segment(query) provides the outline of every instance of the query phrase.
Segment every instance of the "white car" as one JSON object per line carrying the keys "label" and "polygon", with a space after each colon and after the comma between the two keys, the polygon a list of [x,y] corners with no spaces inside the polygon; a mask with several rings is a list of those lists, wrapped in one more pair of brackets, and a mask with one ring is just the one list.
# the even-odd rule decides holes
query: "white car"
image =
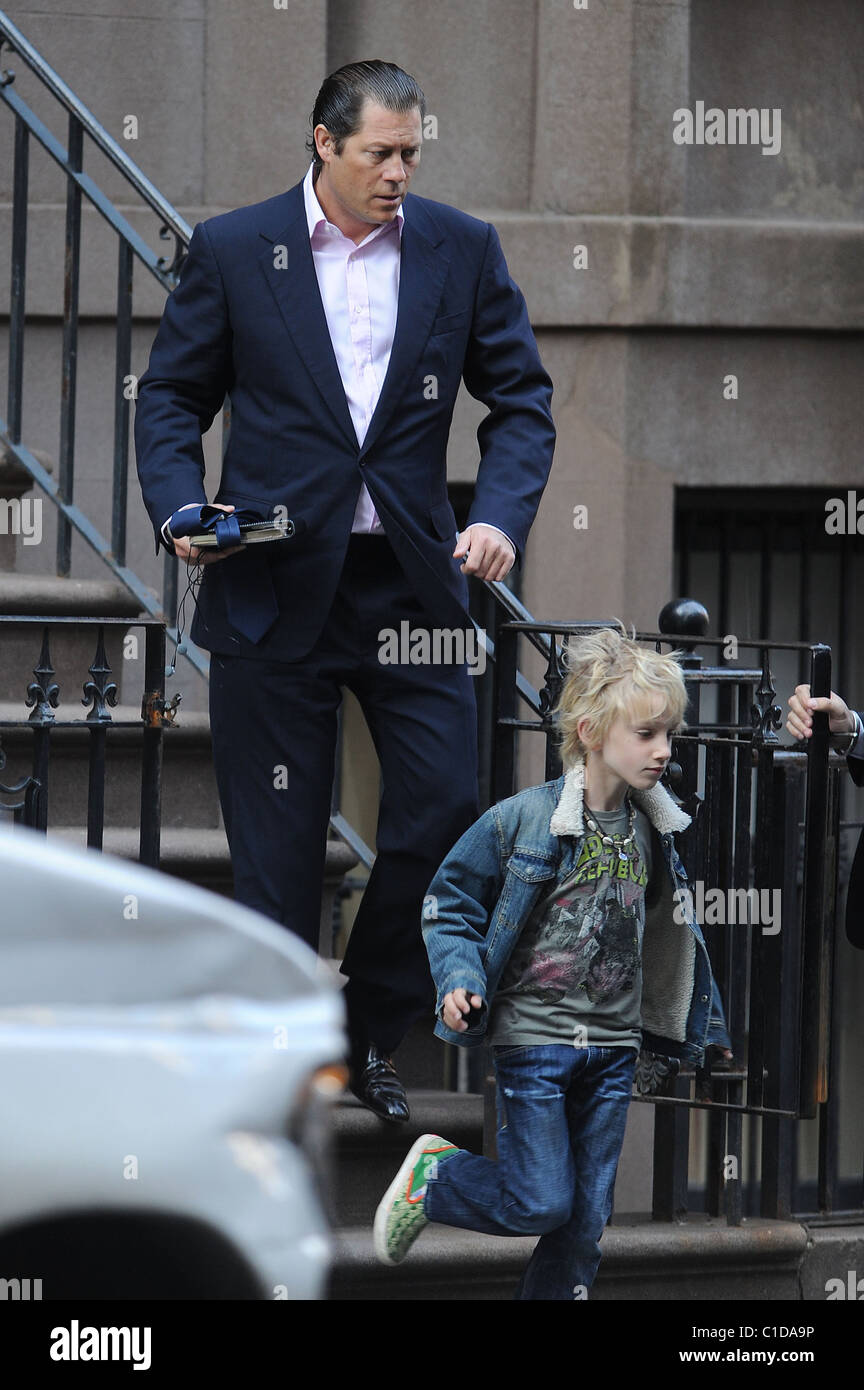
{"label": "white car", "polygon": [[4,826],[0,838],[0,1298],[205,1298],[314,1299],[324,1296],[331,1252],[325,1197],[331,1104],[344,1083],[344,1009],[329,968],[287,930],[224,898],[121,859],[59,846],[36,832]]}

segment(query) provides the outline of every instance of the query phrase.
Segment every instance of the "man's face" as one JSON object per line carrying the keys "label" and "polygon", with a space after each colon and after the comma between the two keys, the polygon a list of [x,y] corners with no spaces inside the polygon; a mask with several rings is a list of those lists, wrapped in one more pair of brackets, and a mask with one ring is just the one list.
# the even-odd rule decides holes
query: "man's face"
{"label": "man's face", "polygon": [[618,716],[611,724],[601,749],[595,750],[595,754],[606,775],[621,781],[630,787],[645,790],[657,784],[671,754],[671,734],[676,726],[663,709],[663,698],[659,694],[650,705]]}
{"label": "man's face", "polygon": [[367,98],[361,111],[361,128],[344,142],[341,155],[335,155],[332,138],[324,125],[316,126],[314,134],[317,147],[324,163],[315,185],[315,191],[328,218],[348,237],[367,236],[371,227],[392,222],[403,199],[412,175],[420,161],[422,129],[419,107],[405,113],[392,112]]}

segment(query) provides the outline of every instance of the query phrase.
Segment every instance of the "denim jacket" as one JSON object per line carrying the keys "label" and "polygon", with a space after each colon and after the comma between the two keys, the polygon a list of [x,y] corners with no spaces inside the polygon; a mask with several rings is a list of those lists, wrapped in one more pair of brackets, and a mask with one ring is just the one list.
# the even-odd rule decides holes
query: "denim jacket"
{"label": "denim jacket", "polygon": [[[491,807],[454,845],[431,882],[423,913],[423,935],[436,988],[437,1037],[466,1047],[482,1043],[489,1011],[464,1033],[449,1029],[439,1017],[445,995],[460,986],[491,1002],[511,952],[537,901],[572,873],[584,841],[582,776],[579,764],[558,779],[524,791]],[[654,865],[647,895],[643,943],[642,1051],[637,1072],[637,1089],[654,1090],[661,1076],[677,1070],[681,1062],[702,1066],[709,1043],[732,1049],[701,929],[691,910],[692,898],[672,896],[689,885],[672,833],[689,825],[690,818],[661,784],[645,791],[631,790],[631,797],[651,821]]]}

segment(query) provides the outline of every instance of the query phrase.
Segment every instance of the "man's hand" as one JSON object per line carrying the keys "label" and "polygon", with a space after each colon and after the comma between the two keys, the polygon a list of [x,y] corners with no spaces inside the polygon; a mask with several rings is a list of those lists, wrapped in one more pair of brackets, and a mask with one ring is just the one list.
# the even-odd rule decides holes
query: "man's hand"
{"label": "man's hand", "polygon": [[471,1008],[481,1008],[483,1003],[482,996],[475,994],[468,996],[464,988],[460,987],[445,995],[442,1008],[442,1018],[444,1023],[455,1031],[466,1031],[469,1025],[464,1020],[463,1015],[467,1014]]}
{"label": "man's hand", "polygon": [[473,575],[482,580],[502,580],[513,566],[515,559],[513,546],[502,533],[491,527],[476,522],[459,534],[453,558],[464,556],[470,547],[470,554],[461,567],[464,574]]}
{"label": "man's hand", "polygon": [[[211,550],[191,545],[189,537],[172,538],[175,553],[190,566],[200,562],[205,565],[226,558],[242,549],[241,545],[222,550]],[[217,504],[211,504],[226,513],[234,512],[234,505]],[[184,507],[178,510],[188,509]]]}
{"label": "man's hand", "polygon": [[786,723],[786,730],[797,739],[812,737],[812,712],[817,711],[827,712],[829,717],[829,729],[832,734],[852,733],[855,729],[856,724],[852,713],[842,698],[833,691],[829,697],[811,698],[809,684],[798,685],[788,700],[790,711]]}

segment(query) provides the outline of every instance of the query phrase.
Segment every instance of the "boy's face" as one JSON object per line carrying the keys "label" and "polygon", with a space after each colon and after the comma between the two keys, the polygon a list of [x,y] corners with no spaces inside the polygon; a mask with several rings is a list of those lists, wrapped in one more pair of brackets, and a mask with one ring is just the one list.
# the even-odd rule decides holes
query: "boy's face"
{"label": "boy's face", "polygon": [[611,725],[602,746],[593,755],[606,774],[640,790],[656,785],[669,760],[671,751],[671,735],[677,723],[666,714],[662,696],[658,695],[653,705],[636,709],[618,716]]}

